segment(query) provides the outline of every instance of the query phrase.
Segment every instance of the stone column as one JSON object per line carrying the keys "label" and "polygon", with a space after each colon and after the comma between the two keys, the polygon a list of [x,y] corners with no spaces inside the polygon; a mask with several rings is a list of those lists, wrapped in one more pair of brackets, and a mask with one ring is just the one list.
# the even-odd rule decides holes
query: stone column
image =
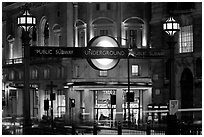
{"label": "stone column", "polygon": [[71,124],[71,115],[70,110],[71,112],[69,105],[70,91],[71,93],[72,87],[67,88],[69,89],[64,89],[66,90],[65,95],[65,105],[66,103],[65,107],[66,105],[65,119],[65,124]]}
{"label": "stone column", "polygon": [[94,95],[92,91],[90,91],[87,89],[85,89],[84,92],[85,107],[85,114],[86,112],[85,120],[92,121],[90,120],[94,120],[94,114],[93,116],[94,112],[93,114],[94,110],[94,96],[92,95]]}
{"label": "stone column", "polygon": [[122,109],[123,100],[122,95],[123,97],[123,90],[121,89],[117,89],[116,94],[116,121],[118,121],[122,122],[123,120],[123,107]]}

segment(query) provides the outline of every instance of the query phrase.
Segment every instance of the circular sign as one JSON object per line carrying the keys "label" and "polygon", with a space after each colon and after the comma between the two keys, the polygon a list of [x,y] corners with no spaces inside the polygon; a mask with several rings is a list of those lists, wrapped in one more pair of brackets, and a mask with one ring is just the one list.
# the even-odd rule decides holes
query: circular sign
{"label": "circular sign", "polygon": [[[98,59],[87,59],[88,63],[95,69],[100,70],[108,70],[112,69],[118,64],[119,60],[120,59],[113,59],[105,58],[102,58]],[[112,37],[108,36],[97,36],[93,38],[89,41],[88,46],[89,47],[119,47],[119,45],[117,41]]]}

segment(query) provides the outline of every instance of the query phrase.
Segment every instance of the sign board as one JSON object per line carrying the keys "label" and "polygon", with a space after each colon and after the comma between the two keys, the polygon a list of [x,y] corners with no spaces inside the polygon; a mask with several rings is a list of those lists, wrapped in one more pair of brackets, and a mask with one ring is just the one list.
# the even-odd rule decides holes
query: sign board
{"label": "sign board", "polygon": [[[118,63],[120,59],[119,57],[122,56],[122,57],[126,57],[128,56],[128,52],[127,48],[120,48],[119,44],[115,39],[115,38],[108,36],[96,36],[90,40],[88,44],[88,48],[100,48],[97,50],[90,50],[86,53],[89,53],[93,55],[92,58],[87,58],[87,60],[90,66],[91,66],[95,69],[100,70],[109,70],[114,68]],[[114,48],[119,49],[117,50],[113,50]],[[94,56],[99,57],[97,58],[93,58]],[[112,58],[112,57],[116,57],[117,58]],[[122,50],[123,49],[125,50]]]}
{"label": "sign board", "polygon": [[139,59],[146,58],[161,58],[166,56],[167,54],[164,50],[154,49],[142,49],[134,48],[129,50],[130,56],[130,58],[135,58]]}
{"label": "sign board", "polygon": [[70,58],[83,58],[90,59],[105,58],[118,59],[123,58],[127,58],[128,54],[128,50],[127,48],[111,47],[88,47],[90,48],[82,47],[42,47],[37,46],[33,47],[30,47],[30,56],[33,57],[51,57]]}
{"label": "sign board", "polygon": [[78,57],[76,58],[82,57],[81,54],[82,49],[81,48],[71,47],[46,47],[36,46],[32,46],[34,47],[30,47],[30,57],[54,57],[67,58],[71,58]]}
{"label": "sign board", "polygon": [[[33,57],[51,57],[70,58],[90,58],[94,59],[101,58],[110,58],[114,59],[118,58],[120,59],[124,58],[124,59],[128,58],[128,56],[130,52],[127,48],[111,47],[88,47],[90,48],[84,47],[46,47],[37,46],[33,47],[30,47],[30,56]],[[146,58],[160,58],[165,56],[167,52],[158,50],[137,49],[132,49],[134,50],[131,50],[130,58],[135,58],[139,59]]]}
{"label": "sign board", "polygon": [[174,115],[178,110],[178,100],[170,100],[169,103],[169,113],[170,115]]}
{"label": "sign board", "polygon": [[50,47],[34,46],[30,47],[30,57],[39,57],[66,58],[83,58],[87,59],[88,63],[95,69],[100,70],[109,70],[114,68],[118,63],[120,59],[135,58],[139,59],[148,58],[152,59],[153,58],[161,58],[165,56],[166,54],[165,52],[157,49],[145,49],[131,48],[133,49],[125,48],[121,48],[119,44],[116,40],[116,39],[110,36],[96,36],[89,41],[87,47]]}

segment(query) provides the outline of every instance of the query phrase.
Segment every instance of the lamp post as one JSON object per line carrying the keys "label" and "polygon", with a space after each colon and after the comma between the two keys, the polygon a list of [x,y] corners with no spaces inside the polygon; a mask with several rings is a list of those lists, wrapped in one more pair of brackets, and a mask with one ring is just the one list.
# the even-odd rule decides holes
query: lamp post
{"label": "lamp post", "polygon": [[30,114],[30,84],[29,79],[30,70],[29,72],[30,56],[30,46],[29,41],[30,43],[31,38],[29,37],[30,29],[36,25],[36,18],[30,14],[29,13],[28,5],[26,4],[24,7],[24,13],[16,19],[18,19],[18,26],[22,28],[22,45],[24,48],[24,57],[23,61],[24,65],[24,81],[23,98],[23,115],[24,119],[23,124],[23,134],[30,134],[31,123]]}
{"label": "lamp post", "polygon": [[171,100],[175,99],[175,67],[174,62],[175,64],[175,59],[174,54],[176,41],[175,43],[174,39],[174,35],[178,30],[179,32],[180,26],[179,28],[179,23],[175,21],[173,17],[169,17],[163,25],[163,30],[169,35],[169,39],[168,44],[170,52],[170,66],[169,85],[169,115],[167,117],[167,129],[166,134],[169,135],[174,135],[178,134],[177,121],[176,115],[172,112],[170,110],[171,105],[170,102]]}
{"label": "lamp post", "polygon": [[129,101],[130,93],[130,69],[129,71],[130,67],[130,60],[129,62],[130,55],[128,55],[127,62],[128,76],[128,90],[127,94],[128,92],[128,97],[127,102],[128,100],[127,104],[128,103],[127,105],[128,109],[128,125],[130,128],[130,121],[131,123],[130,118],[130,99]]}
{"label": "lamp post", "polygon": [[179,28],[179,23],[175,21],[173,17],[169,17],[163,25],[163,30],[169,35],[169,39],[168,44],[170,51],[170,75],[169,80],[170,84],[169,89],[169,100],[171,100],[175,98],[175,64],[174,66],[175,61],[174,54],[176,41],[175,43],[174,39],[174,35],[178,30],[179,32],[180,26]]}

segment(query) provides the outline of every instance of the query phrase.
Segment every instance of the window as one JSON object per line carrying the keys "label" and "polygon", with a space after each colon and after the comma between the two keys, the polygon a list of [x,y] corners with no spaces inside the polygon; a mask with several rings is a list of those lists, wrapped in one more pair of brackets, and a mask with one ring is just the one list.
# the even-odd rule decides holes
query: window
{"label": "window", "polygon": [[37,69],[33,69],[31,72],[31,78],[33,79],[37,79],[38,77],[38,73]]}
{"label": "window", "polygon": [[76,23],[75,32],[75,47],[86,47],[86,42],[87,44],[86,39],[87,39],[86,36],[86,25],[82,20],[78,20]]}
{"label": "window", "polygon": [[10,70],[9,76],[9,80],[14,80],[15,71],[14,73],[13,69],[11,72]]}
{"label": "window", "polygon": [[96,10],[100,10],[100,4],[96,4]]}
{"label": "window", "polygon": [[50,76],[50,70],[51,69],[47,68],[45,69],[44,70],[44,79],[48,79]]}
{"label": "window", "polygon": [[57,106],[58,116],[61,117],[64,115],[65,115],[66,109],[66,108],[65,105],[66,107],[65,102],[66,104],[65,99],[65,94],[63,90],[58,90],[57,93]]}
{"label": "window", "polygon": [[130,29],[131,30],[126,30],[126,39],[128,39],[129,48],[140,47],[141,47],[142,37],[142,30]]}
{"label": "window", "polygon": [[102,18],[101,18],[94,21],[92,25],[93,25],[93,30],[94,36],[99,36],[104,35],[113,36],[114,38],[114,32],[113,34],[114,30],[114,22],[108,18],[104,18],[106,17]]}
{"label": "window", "polygon": [[202,79],[202,62],[201,58],[198,58],[196,61],[196,76],[198,79]]}
{"label": "window", "polygon": [[37,35],[36,30],[37,32],[36,27],[33,27],[32,30],[32,45],[36,45]]}
{"label": "window", "polygon": [[8,54],[7,58],[9,59],[13,59],[14,57],[14,52],[15,42],[15,38],[13,36],[9,35],[7,38],[8,44],[9,48],[8,46],[9,52],[6,54]]}
{"label": "window", "polygon": [[128,48],[141,48],[142,46],[146,46],[145,43],[146,43],[145,38],[146,40],[145,36],[146,37],[144,33],[143,32],[145,31],[144,26],[144,21],[141,19],[137,17],[132,17],[130,18],[125,20],[122,24],[122,46]]}
{"label": "window", "polygon": [[58,46],[62,45],[61,40],[61,28],[59,24],[55,24],[52,29],[53,29],[54,35],[53,34],[54,43],[57,47]]}
{"label": "window", "polygon": [[20,80],[24,79],[23,78],[23,72],[21,70],[18,74],[19,81]]}
{"label": "window", "polygon": [[132,76],[138,76],[139,74],[139,65],[132,65]]}
{"label": "window", "polygon": [[85,39],[86,41],[85,36],[85,30],[84,29],[80,29],[78,32],[78,46],[81,47],[85,47]]}
{"label": "window", "polygon": [[188,11],[195,8],[195,3],[193,2],[184,2],[186,3],[180,2],[168,2],[167,8],[167,12],[170,13],[172,13],[172,11],[181,11],[179,12],[184,11],[182,12],[187,11]]}
{"label": "window", "polygon": [[107,77],[108,73],[108,71],[99,71],[99,76],[102,77]]}
{"label": "window", "polygon": [[193,29],[192,25],[188,25],[190,26],[185,26],[181,27],[181,29],[179,33],[179,53],[184,53],[193,52]]}
{"label": "window", "polygon": [[108,35],[108,30],[98,30],[100,31],[99,35]]}
{"label": "window", "polygon": [[96,10],[99,11],[104,11],[112,9],[111,8],[111,4],[109,3],[97,3],[96,6]]}
{"label": "window", "polygon": [[64,68],[63,67],[59,67],[58,69],[57,67],[57,78],[63,78],[64,74]]}
{"label": "window", "polygon": [[47,90],[45,90],[44,100],[45,99],[49,99],[50,97],[50,92]]}
{"label": "window", "polygon": [[79,66],[75,66],[75,77],[79,77]]}
{"label": "window", "polygon": [[38,90],[34,90],[34,104],[36,108],[39,104],[39,91]]}
{"label": "window", "polygon": [[47,46],[48,46],[49,34],[49,25],[47,21],[46,21],[44,29],[44,45]]}
{"label": "window", "polygon": [[109,3],[107,3],[107,10],[110,10],[111,8],[111,4]]}

